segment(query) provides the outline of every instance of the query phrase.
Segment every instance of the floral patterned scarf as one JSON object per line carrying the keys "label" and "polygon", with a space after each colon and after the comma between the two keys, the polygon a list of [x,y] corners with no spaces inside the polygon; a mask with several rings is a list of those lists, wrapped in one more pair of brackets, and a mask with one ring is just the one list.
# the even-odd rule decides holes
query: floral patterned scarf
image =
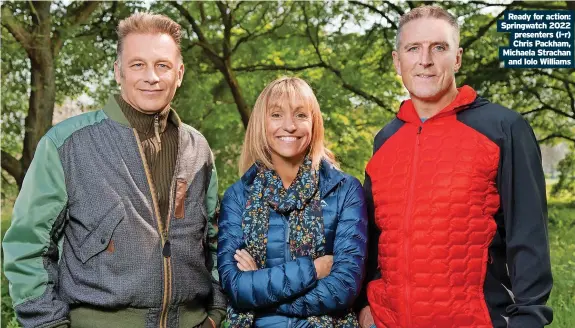
{"label": "floral patterned scarf", "polygon": [[[278,213],[289,214],[290,232],[289,236],[291,257],[295,259],[302,256],[310,256],[315,259],[325,255],[325,240],[323,214],[320,202],[319,181],[319,171],[312,169],[312,161],[307,155],[293,182],[287,190],[283,186],[282,180],[275,172],[258,163],[258,172],[250,189],[242,221],[246,250],[254,259],[259,270],[265,268],[270,207]],[[310,317],[306,318],[312,327],[323,328],[345,328],[360,327],[353,312],[348,312],[345,316],[336,318],[330,316]],[[254,311],[241,312],[228,305],[227,318],[231,328],[251,328],[254,322]]]}

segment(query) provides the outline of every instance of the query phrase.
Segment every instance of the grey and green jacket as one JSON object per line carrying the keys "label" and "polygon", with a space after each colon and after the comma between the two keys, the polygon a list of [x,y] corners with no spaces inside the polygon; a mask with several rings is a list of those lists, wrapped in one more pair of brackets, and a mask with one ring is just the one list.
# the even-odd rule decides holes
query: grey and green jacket
{"label": "grey and green jacket", "polygon": [[3,240],[5,274],[9,281],[10,292],[18,319],[24,327],[51,327],[69,323],[70,312],[77,308],[92,308],[114,310],[127,309],[126,314],[141,313],[139,327],[190,327],[201,324],[208,314],[225,312],[226,301],[219,284],[216,261],[217,225],[215,221],[217,202],[217,179],[212,153],[205,138],[196,130],[178,121],[179,140],[176,166],[171,186],[169,218],[160,218],[156,193],[137,133],[129,124],[112,96],[104,109],[73,117],[55,126],[41,139],[14,207],[12,223]]}

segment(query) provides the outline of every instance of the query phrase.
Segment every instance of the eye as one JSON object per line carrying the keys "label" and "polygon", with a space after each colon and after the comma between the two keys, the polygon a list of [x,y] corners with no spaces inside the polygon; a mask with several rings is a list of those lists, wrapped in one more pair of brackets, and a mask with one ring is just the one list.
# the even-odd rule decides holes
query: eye
{"label": "eye", "polygon": [[144,67],[143,66],[143,64],[141,63],[134,63],[136,64],[132,64],[131,67],[138,68]]}
{"label": "eye", "polygon": [[163,68],[169,68],[169,66],[165,64],[158,64],[158,67]]}
{"label": "eye", "polygon": [[406,50],[409,52],[415,52],[418,48],[417,46],[413,46],[411,47],[410,47]]}
{"label": "eye", "polygon": [[301,113],[297,113],[296,116],[298,118],[302,119],[306,119],[308,117],[307,113],[299,112]]}
{"label": "eye", "polygon": [[438,51],[442,52],[440,51],[445,51],[446,49],[447,48],[443,45],[436,45],[434,48],[434,50]]}
{"label": "eye", "polygon": [[279,118],[281,117],[280,113],[276,112],[272,112],[270,116],[273,118]]}

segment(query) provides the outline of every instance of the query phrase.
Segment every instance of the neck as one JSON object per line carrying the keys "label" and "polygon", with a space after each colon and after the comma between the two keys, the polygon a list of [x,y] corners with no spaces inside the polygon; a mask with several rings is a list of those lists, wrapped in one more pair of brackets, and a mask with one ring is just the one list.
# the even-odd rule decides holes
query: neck
{"label": "neck", "polygon": [[453,86],[445,93],[437,98],[425,99],[414,97],[411,98],[415,109],[420,118],[429,118],[437,114],[444,108],[454,101],[458,94],[458,91],[454,83]]}
{"label": "neck", "polygon": [[122,91],[121,91],[120,95],[123,101],[129,105],[130,105],[132,109],[138,112],[148,115],[154,115],[162,112],[168,108],[170,108],[170,103],[168,103],[165,107],[155,110],[147,111],[140,108],[134,104],[126,97]]}
{"label": "neck", "polygon": [[296,177],[300,167],[304,159],[303,155],[301,158],[293,159],[288,159],[282,158],[276,155],[272,155],[272,161],[275,171],[281,179],[283,185],[285,189],[288,189]]}

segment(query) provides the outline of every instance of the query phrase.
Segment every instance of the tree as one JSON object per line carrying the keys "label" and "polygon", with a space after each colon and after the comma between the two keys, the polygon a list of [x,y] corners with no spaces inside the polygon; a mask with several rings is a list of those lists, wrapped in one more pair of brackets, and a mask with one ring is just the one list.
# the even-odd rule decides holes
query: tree
{"label": "tree", "polygon": [[[2,3],[2,44],[4,48],[2,54],[2,92],[3,96],[2,109],[3,126],[8,134],[2,137],[2,154],[1,167],[21,186],[23,178],[31,162],[38,142],[52,125],[53,110],[56,103],[60,102],[66,97],[75,97],[83,93],[89,93],[89,84],[100,80],[105,69],[109,69],[110,47],[115,40],[111,36],[118,18],[127,12],[125,4],[103,3],[95,1],[73,2],[67,5],[61,2],[40,1]],[[28,87],[21,82],[29,80]]]}

